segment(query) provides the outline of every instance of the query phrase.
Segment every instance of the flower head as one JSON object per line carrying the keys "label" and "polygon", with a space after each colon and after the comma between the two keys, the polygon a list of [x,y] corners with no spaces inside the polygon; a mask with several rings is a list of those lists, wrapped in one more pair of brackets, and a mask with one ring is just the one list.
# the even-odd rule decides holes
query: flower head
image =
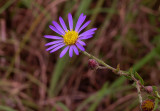
{"label": "flower head", "polygon": [[144,102],[143,100],[142,107],[143,111],[152,111],[154,108],[154,102],[151,100],[145,100]]}
{"label": "flower head", "polygon": [[69,28],[68,29],[62,17],[59,17],[59,19],[61,26],[58,23],[54,21],[52,23],[54,24],[49,26],[53,31],[60,35],[61,36],[45,35],[44,37],[49,39],[53,39],[55,40],[44,45],[47,46],[51,46],[45,50],[50,51],[50,53],[54,52],[62,48],[63,47],[65,47],[62,51],[60,55],[60,58],[64,56],[67,52],[69,49],[69,56],[71,57],[73,56],[73,52],[75,52],[76,55],[79,55],[79,53],[78,49],[82,50],[80,51],[85,51],[85,48],[83,46],[87,45],[83,42],[83,40],[91,38],[95,32],[93,31],[97,30],[97,28],[93,28],[89,30],[82,33],[81,32],[83,29],[89,25],[90,21],[87,21],[87,22],[83,24],[84,21],[86,17],[86,15],[83,15],[83,13],[79,16],[78,20],[75,26],[75,28],[73,28],[73,21],[72,16],[69,12],[68,17]]}
{"label": "flower head", "polygon": [[88,62],[88,64],[89,68],[93,69],[97,69],[99,65],[97,61],[93,59],[89,59]]}
{"label": "flower head", "polygon": [[146,86],[144,87],[145,89],[148,93],[152,93],[153,91],[153,90],[152,86]]}

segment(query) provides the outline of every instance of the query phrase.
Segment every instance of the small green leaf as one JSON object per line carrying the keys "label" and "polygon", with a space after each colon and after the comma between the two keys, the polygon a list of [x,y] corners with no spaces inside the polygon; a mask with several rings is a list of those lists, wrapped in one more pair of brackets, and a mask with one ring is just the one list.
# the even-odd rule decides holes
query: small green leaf
{"label": "small green leaf", "polygon": [[120,64],[118,64],[116,70],[113,71],[116,73],[118,73],[120,70]]}
{"label": "small green leaf", "polygon": [[154,92],[157,91],[157,86],[152,86]]}
{"label": "small green leaf", "polygon": [[129,80],[131,80],[133,79],[129,76],[123,76],[125,77]]}
{"label": "small green leaf", "polygon": [[132,73],[132,68],[130,68],[128,72],[131,76]]}
{"label": "small green leaf", "polygon": [[150,95],[149,94],[148,99],[154,100],[152,99],[155,99],[155,97]]}
{"label": "small green leaf", "polygon": [[130,76],[134,76],[135,71],[131,68],[130,68],[128,72]]}
{"label": "small green leaf", "polygon": [[144,82],[140,75],[136,72],[134,74],[137,79],[139,79],[141,84],[144,85]]}
{"label": "small green leaf", "polygon": [[120,69],[120,64],[118,64],[116,70],[119,71]]}

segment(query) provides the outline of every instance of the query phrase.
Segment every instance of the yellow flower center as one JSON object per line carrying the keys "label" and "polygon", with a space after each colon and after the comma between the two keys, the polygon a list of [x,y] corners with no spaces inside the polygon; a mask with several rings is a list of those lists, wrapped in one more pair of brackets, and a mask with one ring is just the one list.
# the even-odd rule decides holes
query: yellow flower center
{"label": "yellow flower center", "polygon": [[78,32],[74,31],[70,30],[72,31],[65,32],[67,33],[63,36],[64,40],[64,43],[67,45],[71,45],[75,44],[78,38]]}

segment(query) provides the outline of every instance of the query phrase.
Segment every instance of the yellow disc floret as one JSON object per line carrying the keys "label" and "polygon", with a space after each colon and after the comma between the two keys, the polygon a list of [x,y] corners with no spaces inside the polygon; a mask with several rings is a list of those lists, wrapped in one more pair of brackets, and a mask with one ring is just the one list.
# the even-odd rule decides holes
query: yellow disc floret
{"label": "yellow disc floret", "polygon": [[154,102],[151,100],[145,100],[144,102],[143,100],[142,107],[143,111],[152,111],[154,108]]}
{"label": "yellow disc floret", "polygon": [[71,30],[71,31],[66,32],[64,36],[63,35],[64,41],[64,43],[67,45],[71,45],[75,44],[78,38],[78,32],[74,31]]}

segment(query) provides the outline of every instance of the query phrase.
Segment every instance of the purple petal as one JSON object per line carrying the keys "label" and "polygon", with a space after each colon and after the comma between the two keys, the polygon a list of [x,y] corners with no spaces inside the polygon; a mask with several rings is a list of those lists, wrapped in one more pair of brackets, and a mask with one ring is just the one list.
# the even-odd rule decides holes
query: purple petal
{"label": "purple petal", "polygon": [[77,42],[76,44],[79,49],[83,51],[85,51],[84,47],[82,46]]}
{"label": "purple petal", "polygon": [[69,48],[69,46],[65,47],[67,48],[64,48],[60,55],[60,59],[61,58],[65,55]]}
{"label": "purple petal", "polygon": [[72,57],[73,53],[73,46],[74,45],[70,46],[69,52],[69,56]]}
{"label": "purple petal", "polygon": [[91,21],[87,21],[78,31],[78,33],[86,27],[88,26]]}
{"label": "purple petal", "polygon": [[67,28],[65,23],[63,19],[61,18],[63,17],[59,17],[59,20],[64,30],[67,31]]}
{"label": "purple petal", "polygon": [[86,17],[87,16],[83,16],[83,13],[82,13],[79,18],[76,25],[75,30],[77,32],[84,21]]}
{"label": "purple petal", "polygon": [[52,21],[52,22],[56,29],[57,28],[64,36],[65,32],[64,31],[58,23],[54,21]]}
{"label": "purple petal", "polygon": [[65,43],[59,43],[57,44],[52,46],[46,49],[46,51],[48,51],[60,45],[63,45]]}
{"label": "purple petal", "polygon": [[94,36],[92,35],[96,33],[94,32],[89,32],[85,34],[84,34],[78,37],[83,37],[90,36]]}
{"label": "purple petal", "polygon": [[94,35],[91,35],[87,36],[79,37],[80,40],[92,38],[93,36]]}
{"label": "purple petal", "polygon": [[45,38],[52,39],[64,39],[62,37],[49,35],[44,35]]}
{"label": "purple petal", "polygon": [[59,43],[63,42],[63,40],[59,40],[51,42],[50,42],[44,45],[47,46]]}
{"label": "purple petal", "polygon": [[77,42],[83,46],[86,46],[86,44],[82,41],[78,39]]}
{"label": "purple petal", "polygon": [[54,52],[63,47],[64,46],[66,45],[64,44],[62,45],[61,45],[57,47],[50,51],[50,53]]}
{"label": "purple petal", "polygon": [[94,31],[98,29],[97,28],[93,28],[91,29],[86,31],[79,35],[79,37],[89,35],[94,34]]}
{"label": "purple petal", "polygon": [[74,45],[73,44],[73,49],[76,55],[79,55],[79,52],[76,46]]}
{"label": "purple petal", "polygon": [[69,26],[70,30],[73,30],[73,21],[71,13],[69,13],[68,16]]}
{"label": "purple petal", "polygon": [[52,30],[60,35],[63,35],[63,33],[62,33],[53,26],[51,25],[49,25],[49,28],[52,29]]}

